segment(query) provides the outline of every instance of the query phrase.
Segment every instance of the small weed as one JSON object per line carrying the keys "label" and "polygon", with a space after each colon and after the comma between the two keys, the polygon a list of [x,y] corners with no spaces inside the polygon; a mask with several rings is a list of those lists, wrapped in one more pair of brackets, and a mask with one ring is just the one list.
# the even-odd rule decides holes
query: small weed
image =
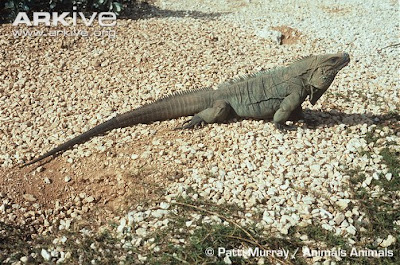
{"label": "small weed", "polygon": [[[398,179],[400,171],[400,158],[399,160],[400,154],[397,152],[391,151],[387,146],[380,151],[380,155],[382,156],[384,163],[388,166],[389,172],[390,173],[392,173],[394,179],[395,178],[398,180]],[[399,183],[396,184],[399,185]]]}
{"label": "small weed", "polygon": [[367,144],[374,143],[380,138],[380,136],[375,134],[375,130],[371,130],[373,131],[368,131],[365,136],[365,141],[366,139]]}
{"label": "small weed", "polygon": [[[237,208],[230,205],[224,206],[214,205],[207,201],[198,201],[192,202],[188,199],[180,198],[176,204],[176,214],[169,216],[169,225],[167,231],[157,232],[151,236],[156,239],[155,242],[163,247],[159,253],[147,253],[151,257],[148,261],[148,264],[226,264],[223,259],[225,258],[225,254],[218,256],[218,251],[223,248],[227,250],[236,249],[246,249],[250,248],[262,251],[266,249],[276,249],[283,248],[288,249],[293,253],[298,248],[302,246],[297,239],[285,239],[273,237],[262,236],[264,232],[257,229],[253,224],[247,227],[243,227],[231,220],[231,216],[238,215]],[[295,263],[276,257],[266,257],[267,264],[274,264],[278,262],[282,264],[306,264],[305,260],[297,255]],[[242,257],[230,257],[232,264],[253,264],[257,262],[257,257],[250,257],[246,259]],[[193,213],[200,214],[201,219],[192,224],[190,228],[186,227],[186,222],[190,220]],[[205,221],[205,216],[213,216],[221,221],[211,222]],[[180,238],[185,240],[181,244],[171,243],[171,238]],[[210,256],[205,255],[205,251],[211,249],[215,253]],[[166,237],[165,234],[172,235]]]}
{"label": "small weed", "polygon": [[[400,226],[397,224],[400,219],[400,210],[399,199],[400,181],[399,177],[400,165],[399,154],[392,150],[390,146],[396,144],[393,142],[386,142],[384,146],[379,153],[391,176],[390,181],[386,177],[387,175],[382,173],[378,174],[379,179],[373,179],[367,188],[360,185],[366,178],[366,173],[359,167],[346,171],[347,174],[351,176],[348,190],[352,192],[352,196],[361,213],[365,215],[361,221],[355,221],[365,229],[359,229],[356,237],[358,241],[355,246],[359,249],[365,249],[378,250],[383,249],[379,244],[378,238],[385,239],[390,235],[396,237],[396,242],[387,248],[394,251],[394,257],[388,257],[373,258],[369,257],[347,257],[342,261],[351,264],[400,264],[400,256],[398,251],[400,248]],[[378,125],[373,131],[369,131],[365,137],[368,144],[377,142],[378,140],[386,137],[375,132],[380,129],[383,125]],[[372,157],[371,151],[361,151],[360,156],[365,155],[370,158]],[[385,120],[389,120],[399,114],[388,114]]]}
{"label": "small weed", "polygon": [[295,231],[301,234],[306,234],[309,238],[314,240],[317,242],[322,242],[326,243],[327,247],[330,248],[337,248],[339,247],[343,249],[348,249],[349,247],[346,239],[340,236],[336,235],[335,234],[334,232],[326,230],[319,226],[315,225],[307,225],[309,226],[298,228],[296,228]]}
{"label": "small weed", "polygon": [[351,101],[350,97],[338,92],[334,93],[333,93],[335,97],[343,99],[345,102],[349,102]]}
{"label": "small weed", "polygon": [[362,171],[360,167],[358,166],[354,167],[356,168],[349,169],[344,172],[345,174],[350,176],[349,182],[350,182],[353,186],[362,183],[366,178],[366,177],[364,173],[361,173]]}

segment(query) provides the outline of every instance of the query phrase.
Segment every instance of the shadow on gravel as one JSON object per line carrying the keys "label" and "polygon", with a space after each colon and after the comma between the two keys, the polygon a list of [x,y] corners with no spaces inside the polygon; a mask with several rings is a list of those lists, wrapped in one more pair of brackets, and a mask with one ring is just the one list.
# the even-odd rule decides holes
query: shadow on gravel
{"label": "shadow on gravel", "polygon": [[[180,11],[167,10],[161,9],[146,2],[141,2],[129,1],[125,6],[121,14],[117,18],[126,19],[130,19],[134,20],[143,19],[155,18],[168,17],[179,17],[177,18],[189,17],[197,19],[215,19],[222,15],[227,13],[223,13],[211,12],[207,13],[198,11],[188,11],[184,10]],[[12,22],[15,18],[9,18],[9,14],[4,7],[0,3],[0,25],[3,24]],[[68,10],[33,10],[32,8],[31,12],[46,11],[69,12],[73,12]],[[97,11],[87,11],[80,10],[89,15],[93,12]],[[28,15],[31,16],[31,15],[28,11]]]}
{"label": "shadow on gravel", "polygon": [[119,18],[136,20],[141,19],[155,18],[168,17],[176,17],[178,18],[189,17],[197,19],[215,19],[222,15],[227,13],[215,13],[213,12],[207,13],[196,11],[183,11],[185,10],[179,11],[167,10],[161,9],[150,4],[146,2],[142,2],[138,3],[134,2],[130,2],[124,9]]}
{"label": "shadow on gravel", "polygon": [[307,122],[310,128],[315,128],[322,125],[330,127],[334,126],[338,124],[343,124],[351,126],[353,125],[364,124],[372,125],[373,124],[386,126],[396,131],[400,131],[400,114],[396,113],[388,113],[380,115],[376,115],[369,113],[364,114],[354,113],[350,114],[334,110],[328,111],[324,111],[304,109],[304,114],[307,121],[311,119],[311,122]]}
{"label": "shadow on gravel", "polygon": [[[385,126],[390,128],[396,132],[400,130],[400,114],[394,112],[380,115],[376,115],[369,113],[364,114],[356,113],[352,113],[350,114],[334,110],[327,111],[304,109],[304,121],[309,129],[316,129],[319,127],[332,127],[337,125],[342,124],[349,126],[357,125],[362,124],[366,124],[369,126],[374,124],[376,125]],[[225,122],[226,124],[240,122],[247,118],[235,117],[237,119],[230,119]],[[299,121],[290,119],[287,121],[292,121],[295,122],[293,126],[295,130],[298,127],[302,127],[296,122]],[[267,119],[264,123],[272,122],[272,119]]]}

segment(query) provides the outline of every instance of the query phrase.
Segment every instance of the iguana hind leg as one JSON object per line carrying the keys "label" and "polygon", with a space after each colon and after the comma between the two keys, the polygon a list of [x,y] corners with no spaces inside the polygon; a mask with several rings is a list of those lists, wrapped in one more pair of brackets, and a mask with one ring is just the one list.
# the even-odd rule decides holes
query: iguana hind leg
{"label": "iguana hind leg", "polygon": [[204,123],[210,123],[221,122],[227,119],[231,111],[231,106],[226,102],[222,100],[218,100],[214,102],[213,106],[202,111],[195,115],[194,115],[192,119],[187,121],[180,127],[176,128],[177,129],[188,129],[193,128]]}

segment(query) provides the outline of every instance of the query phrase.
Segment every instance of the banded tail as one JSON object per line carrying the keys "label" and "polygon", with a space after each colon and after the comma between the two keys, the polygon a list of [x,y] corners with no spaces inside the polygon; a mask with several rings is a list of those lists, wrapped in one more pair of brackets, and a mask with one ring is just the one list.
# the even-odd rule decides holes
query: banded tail
{"label": "banded tail", "polygon": [[128,112],[124,113],[104,122],[85,132],[60,145],[35,159],[22,165],[21,167],[29,166],[46,158],[67,150],[73,147],[74,145],[83,143],[89,140],[93,137],[100,135],[117,128],[123,128],[142,123],[150,123],[156,121],[162,121],[187,116],[193,115],[207,108],[212,102],[212,88],[203,88],[205,89],[192,90],[173,94]]}

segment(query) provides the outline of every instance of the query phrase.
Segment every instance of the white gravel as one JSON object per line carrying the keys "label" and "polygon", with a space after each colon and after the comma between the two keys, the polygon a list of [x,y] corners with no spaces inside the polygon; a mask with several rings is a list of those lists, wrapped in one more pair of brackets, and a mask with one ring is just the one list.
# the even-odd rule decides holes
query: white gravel
{"label": "white gravel", "polygon": [[[221,1],[160,1],[156,4],[163,9],[223,13],[214,20],[192,18],[190,11],[187,17],[166,17],[141,20],[120,20],[117,39],[68,39],[67,48],[61,48],[65,41],[58,39],[15,39],[10,36],[10,25],[0,26],[0,44],[6,48],[0,54],[0,164],[7,169],[42,153],[108,118],[144,104],[171,92],[217,84],[231,77],[289,63],[303,55],[347,51],[351,56],[351,63],[339,73],[330,89],[315,106],[305,103],[308,112],[317,122],[318,128],[310,128],[301,123],[295,132],[278,132],[270,122],[246,120],[223,124],[213,124],[197,131],[169,132],[185,119],[115,130],[106,136],[98,137],[63,154],[60,160],[64,168],[79,164],[82,158],[103,152],[110,160],[98,160],[99,167],[113,161],[121,164],[122,172],[125,167],[122,161],[150,163],[158,166],[157,174],[170,167],[181,173],[166,189],[167,194],[154,210],[138,208],[121,217],[115,231],[122,238],[131,236],[130,245],[138,245],[152,231],[167,226],[171,205],[178,196],[209,200],[218,204],[230,203],[246,209],[237,222],[246,225],[254,223],[254,214],[262,217],[256,225],[279,235],[286,235],[292,226],[306,226],[312,223],[347,238],[350,244],[359,244],[355,241],[366,216],[354,202],[348,188],[350,176],[347,171],[358,166],[367,179],[361,184],[367,188],[381,172],[389,182],[393,179],[379,153],[384,144],[392,141],[394,149],[400,150],[400,124],[378,128],[374,123],[382,120],[384,114],[400,110],[399,76],[399,48],[388,46],[399,42],[398,3],[389,0],[313,1]],[[68,230],[83,210],[82,203],[88,205],[96,202],[94,197],[84,195],[79,199],[78,214],[57,218],[42,231],[48,233],[53,229]],[[294,44],[278,45],[272,36],[264,33],[281,26],[294,28],[302,34]],[[8,220],[15,219],[8,199],[4,199],[0,209],[0,215]],[[65,254],[42,249],[40,253],[44,260],[65,259]],[[130,154],[111,157],[108,151],[138,145]],[[396,241],[392,235],[381,240],[381,247],[389,247]],[[367,143],[366,136],[371,133],[379,134],[380,138],[376,143]],[[66,173],[62,180],[65,184],[75,181],[75,176]],[[38,199],[26,192],[22,198],[33,203]],[[198,222],[199,216],[185,222],[188,229]],[[371,157],[361,154],[362,150],[371,151]],[[150,142],[140,146],[142,140],[151,138]],[[214,215],[209,222],[220,222]],[[170,133],[167,138],[160,131]],[[138,259],[145,263],[146,256]]]}

